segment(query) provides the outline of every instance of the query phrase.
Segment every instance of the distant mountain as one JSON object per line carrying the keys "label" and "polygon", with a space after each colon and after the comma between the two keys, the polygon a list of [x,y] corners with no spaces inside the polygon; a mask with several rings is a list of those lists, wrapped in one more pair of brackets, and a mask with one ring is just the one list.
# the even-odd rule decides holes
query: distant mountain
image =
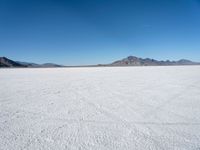
{"label": "distant mountain", "polygon": [[64,66],[52,63],[36,64],[36,63],[23,62],[17,61],[19,64],[26,65],[28,67],[32,67],[37,68],[41,67],[42,69],[42,67],[46,68],[57,67],[64,67]]}
{"label": "distant mountain", "polygon": [[200,64],[200,63],[190,61],[190,60],[183,59],[176,61],[168,61],[170,60],[163,61],[159,61],[154,59],[146,58],[145,59],[133,56],[128,56],[128,57],[121,60],[116,61],[108,65],[113,66],[158,66],[175,65],[196,65]]}
{"label": "distant mountain", "polygon": [[26,67],[26,65],[21,64],[9,59],[5,57],[0,57],[0,67]]}
{"label": "distant mountain", "polygon": [[25,66],[30,67],[39,67],[39,64],[26,62],[16,61],[18,63]]}
{"label": "distant mountain", "polygon": [[64,66],[52,63],[43,63],[45,64],[41,64],[40,67],[64,67]]}
{"label": "distant mountain", "polygon": [[64,67],[64,66],[51,63],[38,64],[34,63],[25,62],[15,61],[9,59],[5,57],[0,57],[0,67],[21,67],[36,68],[41,68],[45,67],[43,68],[59,67]]}
{"label": "distant mountain", "polygon": [[52,63],[36,64],[36,63],[23,62],[17,61],[19,64],[26,65],[28,67],[38,68],[41,67],[42,69],[42,67],[46,68],[57,67],[64,67],[64,66]]}

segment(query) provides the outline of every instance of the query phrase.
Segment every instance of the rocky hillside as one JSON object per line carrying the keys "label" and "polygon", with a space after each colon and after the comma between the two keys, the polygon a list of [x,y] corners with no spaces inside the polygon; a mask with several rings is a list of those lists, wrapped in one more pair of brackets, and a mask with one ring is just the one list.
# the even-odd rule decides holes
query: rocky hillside
{"label": "rocky hillside", "polygon": [[174,65],[195,65],[200,64],[200,63],[193,62],[189,60],[183,59],[182,59],[178,61],[168,61],[170,60],[164,61],[159,61],[154,59],[146,58],[145,59],[133,56],[128,56],[128,57],[121,60],[116,61],[110,64],[112,66],[157,66]]}

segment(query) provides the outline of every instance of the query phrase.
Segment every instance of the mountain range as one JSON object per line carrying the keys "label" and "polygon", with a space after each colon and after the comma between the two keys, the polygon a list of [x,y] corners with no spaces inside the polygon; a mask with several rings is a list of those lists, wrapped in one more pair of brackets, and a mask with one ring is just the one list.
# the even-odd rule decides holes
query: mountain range
{"label": "mountain range", "polygon": [[[112,63],[108,64],[90,65],[88,65],[88,67],[101,66],[164,66],[181,65],[200,65],[200,63],[191,61],[189,60],[183,59],[176,61],[169,61],[171,60],[161,61],[157,60],[148,58],[141,58],[134,56],[127,56],[129,57],[119,60],[118,60]],[[42,64],[32,63],[28,62],[14,61],[5,57],[0,57],[0,67],[6,67],[10,68],[15,67],[34,68],[41,68],[62,67],[66,67],[68,66],[65,66],[52,63],[46,63]],[[73,66],[76,67],[82,67],[80,66]]]}
{"label": "mountain range", "polygon": [[168,60],[164,61],[163,60],[161,61],[153,59],[147,58],[145,58],[145,59],[133,56],[128,56],[128,57],[114,62],[109,65],[114,66],[160,66],[177,65],[196,65],[200,64],[200,63],[194,62],[189,60],[183,59],[176,61],[172,61]]}
{"label": "mountain range", "polygon": [[44,68],[59,67],[64,67],[64,66],[52,63],[46,63],[42,64],[32,63],[26,62],[14,61],[5,57],[0,57],[0,67],[7,67],[9,68],[16,67],[20,68],[18,67],[31,68]]}

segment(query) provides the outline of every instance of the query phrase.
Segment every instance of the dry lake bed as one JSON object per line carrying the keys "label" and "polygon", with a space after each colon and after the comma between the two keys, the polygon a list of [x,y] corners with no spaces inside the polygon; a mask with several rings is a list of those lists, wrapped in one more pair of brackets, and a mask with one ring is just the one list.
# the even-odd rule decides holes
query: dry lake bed
{"label": "dry lake bed", "polygon": [[52,150],[60,149],[75,150],[117,150],[115,149],[125,150],[168,149],[200,149],[200,66],[165,66],[161,67],[110,67],[76,68],[23,69],[0,69],[0,150],[41,150],[45,149]]}

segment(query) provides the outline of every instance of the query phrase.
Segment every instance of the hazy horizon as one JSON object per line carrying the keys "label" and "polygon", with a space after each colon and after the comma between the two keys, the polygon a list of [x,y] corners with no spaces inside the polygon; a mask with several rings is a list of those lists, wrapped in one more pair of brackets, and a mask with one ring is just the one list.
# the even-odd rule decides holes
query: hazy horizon
{"label": "hazy horizon", "polygon": [[188,59],[193,61],[200,62],[200,0],[170,0],[166,1],[152,0],[153,1],[143,0],[138,1],[126,0],[122,1],[118,0],[87,0],[83,1],[79,0],[68,1],[60,0],[32,0],[28,1],[22,0],[2,0],[0,4],[0,56],[4,56],[17,61],[21,61],[39,63],[55,63],[65,65],[76,65],[99,64],[109,63],[126,57],[130,55],[145,58],[151,58],[159,60],[171,60]]}

